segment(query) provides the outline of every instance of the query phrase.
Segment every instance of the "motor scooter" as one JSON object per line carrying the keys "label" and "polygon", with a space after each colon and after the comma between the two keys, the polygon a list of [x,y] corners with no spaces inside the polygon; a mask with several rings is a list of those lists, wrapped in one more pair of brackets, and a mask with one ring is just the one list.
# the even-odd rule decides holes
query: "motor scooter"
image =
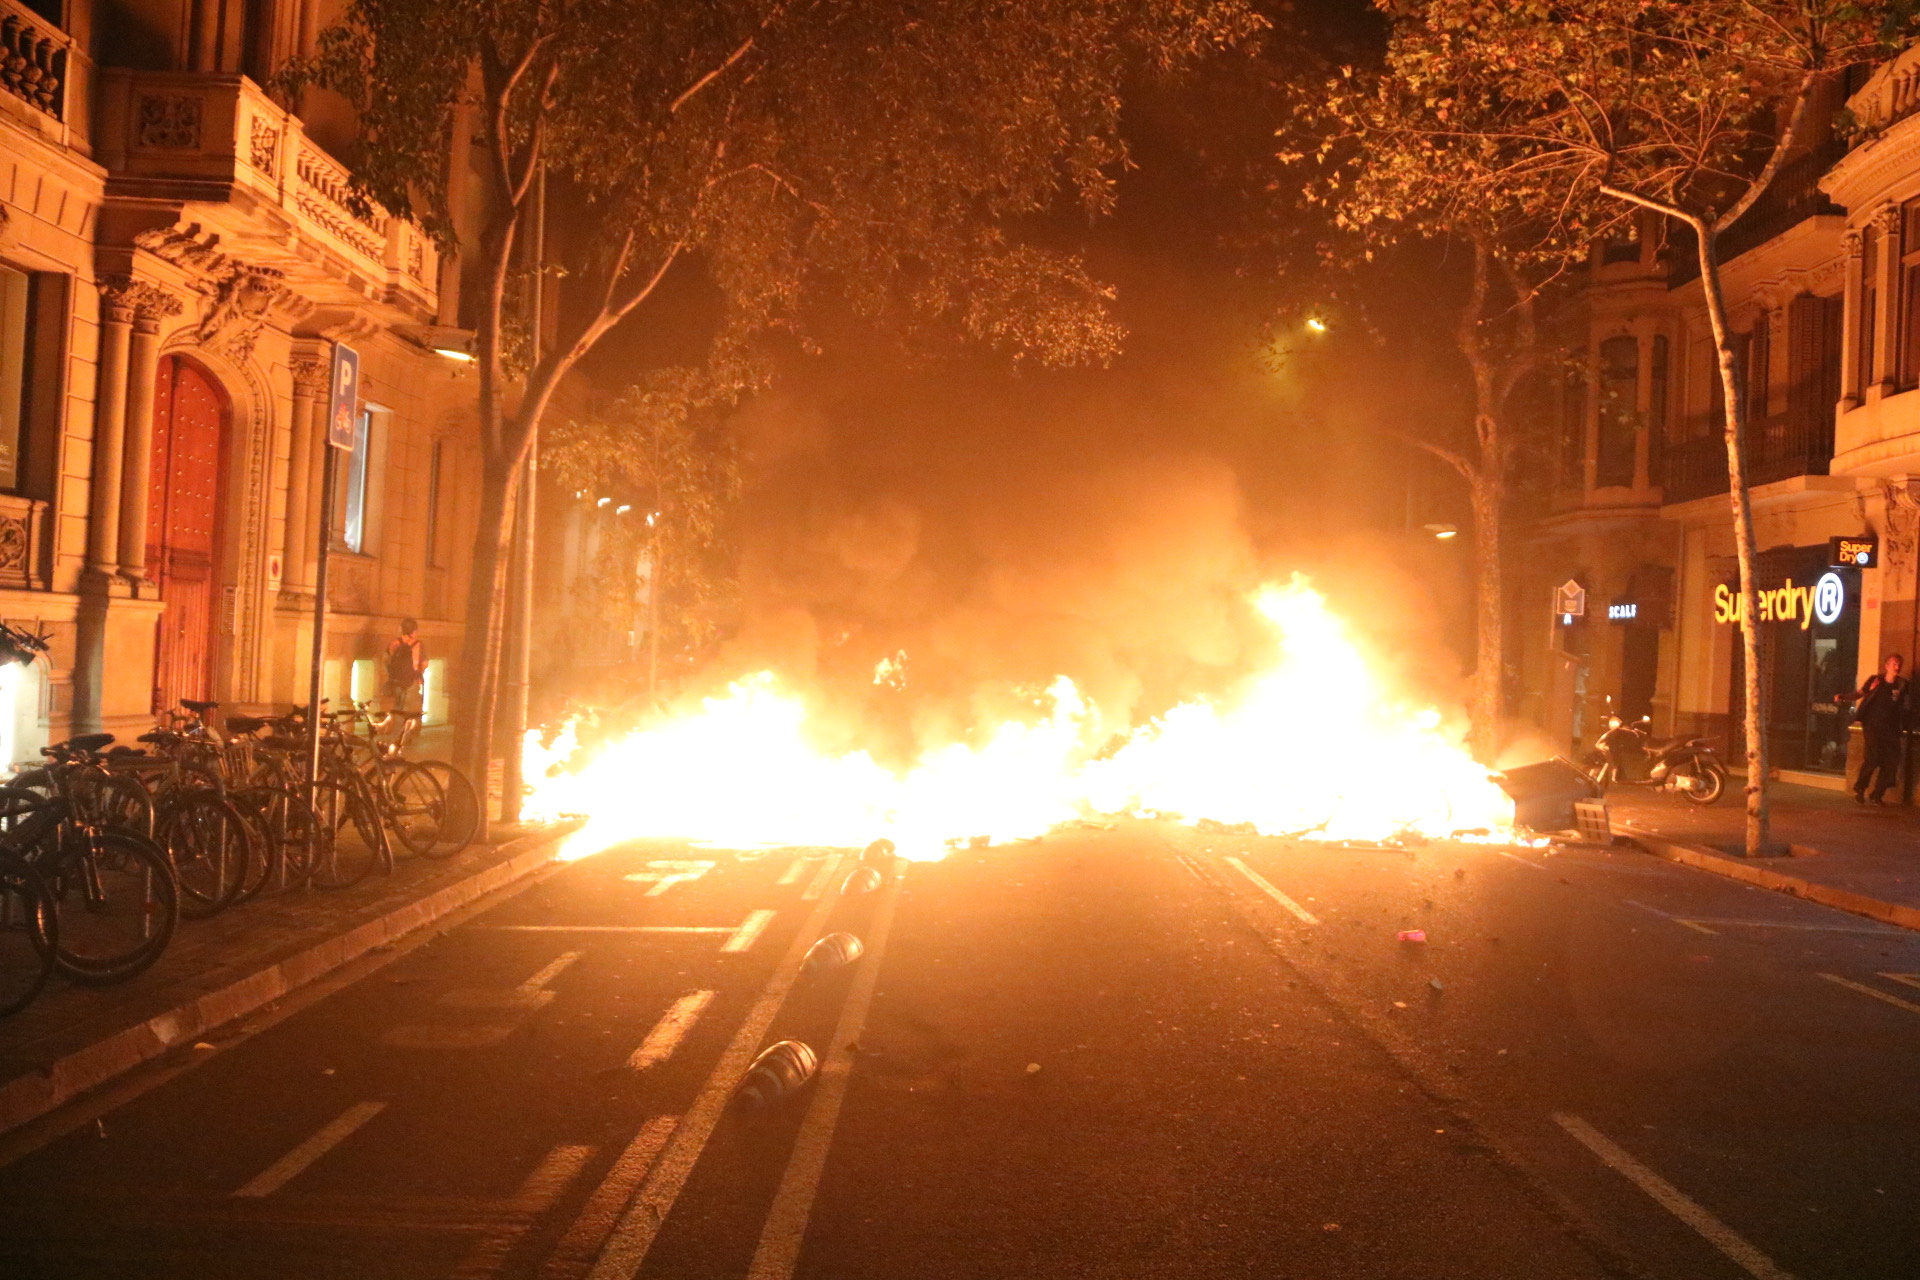
{"label": "motor scooter", "polygon": [[1714,804],[1726,790],[1727,772],[1711,742],[1698,737],[1659,740],[1652,737],[1650,716],[1628,722],[1617,716],[1609,716],[1607,731],[1600,736],[1590,757],[1593,781],[1603,795],[1612,784],[1670,788],[1700,806]]}

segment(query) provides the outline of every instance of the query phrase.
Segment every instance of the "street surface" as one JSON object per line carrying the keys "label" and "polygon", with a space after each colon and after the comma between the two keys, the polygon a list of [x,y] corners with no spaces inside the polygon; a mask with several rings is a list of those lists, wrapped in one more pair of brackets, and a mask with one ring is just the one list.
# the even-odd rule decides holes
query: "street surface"
{"label": "street surface", "polygon": [[[738,855],[645,841],[552,869],[423,940],[397,948],[0,1143],[0,1276],[12,1278],[697,1280],[1240,1277],[1912,1277],[1920,1274],[1919,936],[1626,852],[1433,845],[1416,851],[1318,846],[1145,824],[1079,830],[911,866],[871,893],[840,894],[858,853],[814,850]],[[788,1037],[819,1051],[821,1074],[786,1104],[752,1115],[727,1102],[752,1055]],[[802,972],[808,944],[835,930],[863,939],[864,958],[833,970]]]}

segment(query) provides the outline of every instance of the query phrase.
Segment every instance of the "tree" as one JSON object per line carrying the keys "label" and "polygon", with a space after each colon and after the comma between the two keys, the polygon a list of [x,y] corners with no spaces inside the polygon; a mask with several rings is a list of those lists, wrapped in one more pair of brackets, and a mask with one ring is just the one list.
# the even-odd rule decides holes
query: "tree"
{"label": "tree", "polygon": [[617,517],[609,522],[590,587],[603,623],[616,628],[632,620],[636,563],[647,563],[648,695],[657,694],[660,636],[669,629],[687,647],[710,638],[714,614],[737,585],[728,534],[742,484],[738,450],[721,416],[743,384],[702,369],[675,367],[654,370],[593,415],[555,421],[542,441],[542,467],[557,486],[584,501],[609,503]]}
{"label": "tree", "polygon": [[[1122,81],[1138,66],[1168,72],[1251,35],[1264,24],[1243,0],[1033,0],[993,6],[955,0],[838,4],[810,0],[351,0],[310,59],[289,69],[282,87],[319,86],[341,93],[358,113],[358,143],[348,159],[359,196],[420,222],[465,259],[479,296],[473,300],[483,483],[461,662],[457,761],[477,770],[491,740],[504,549],[521,461],[560,384],[618,323],[647,311],[670,272],[697,272],[720,298],[725,327],[739,335],[800,326],[808,299],[831,288],[862,312],[920,333],[950,332],[1050,364],[1106,360],[1121,336],[1105,309],[1109,294],[1076,256],[1021,243],[1009,228],[1072,199],[1091,215],[1107,211],[1127,152],[1119,131]],[[591,229],[579,235],[558,335],[521,379],[508,372],[510,285],[539,174]],[[448,181],[469,127],[479,155],[481,228],[462,236]]]}
{"label": "tree", "polygon": [[[1398,184],[1417,198],[1423,220],[1474,226],[1491,209],[1537,227],[1541,243],[1567,242],[1623,230],[1645,211],[1691,233],[1715,344],[1724,399],[1730,501],[1745,618],[1757,619],[1753,524],[1743,453],[1749,411],[1727,320],[1716,242],[1766,191],[1783,165],[1806,146],[1818,97],[1848,66],[1881,56],[1913,27],[1911,5],[1830,0],[1399,0],[1380,3],[1392,25],[1381,73],[1352,91],[1368,99],[1365,141],[1398,157]],[[1766,722],[1758,629],[1744,625],[1747,851],[1753,857],[1769,851]]]}

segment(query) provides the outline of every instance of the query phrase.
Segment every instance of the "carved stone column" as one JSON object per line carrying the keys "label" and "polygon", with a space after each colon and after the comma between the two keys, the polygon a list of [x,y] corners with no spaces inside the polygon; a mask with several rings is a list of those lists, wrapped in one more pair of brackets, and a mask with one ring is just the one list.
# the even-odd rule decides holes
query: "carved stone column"
{"label": "carved stone column", "polygon": [[1843,234],[1844,282],[1842,317],[1841,409],[1844,413],[1858,407],[1862,396],[1860,347],[1864,329],[1862,311],[1864,288],[1863,265],[1863,239],[1860,229],[1849,229]]}
{"label": "carved stone column", "polygon": [[117,571],[119,511],[127,397],[130,338],[139,292],[147,287],[126,277],[109,277],[101,281],[102,303],[96,382],[96,410],[89,508],[87,569],[108,579]]}
{"label": "carved stone column", "polygon": [[328,366],[319,359],[296,359],[293,364],[294,399],[290,429],[290,458],[286,512],[286,547],[285,572],[289,587],[308,593],[312,592],[318,544],[316,489],[319,473],[315,465],[318,454],[317,445],[328,381]]}
{"label": "carved stone column", "polygon": [[1876,233],[1875,285],[1876,293],[1876,308],[1872,357],[1871,389],[1883,396],[1892,392],[1895,380],[1898,339],[1900,261],[1902,250],[1900,230],[1901,210],[1898,205],[1887,205],[1872,215]]}
{"label": "carved stone column", "polygon": [[153,448],[153,420],[159,358],[158,330],[161,320],[181,312],[181,301],[156,287],[143,286],[144,291],[136,300],[130,344],[124,455],[121,474],[118,561],[120,574],[136,584],[144,579]]}

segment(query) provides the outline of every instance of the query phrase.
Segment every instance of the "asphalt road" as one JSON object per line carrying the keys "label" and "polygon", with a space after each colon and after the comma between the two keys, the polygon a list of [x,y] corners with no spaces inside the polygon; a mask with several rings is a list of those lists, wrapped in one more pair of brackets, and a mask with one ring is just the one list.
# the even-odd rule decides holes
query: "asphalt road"
{"label": "asphalt road", "polygon": [[[1074,832],[901,869],[876,891],[841,894],[856,854],[793,850],[752,857],[640,843],[558,869],[421,942],[380,957],[21,1135],[0,1139],[0,1277],[709,1280],[1055,1277],[1906,1277],[1920,1276],[1920,1116],[1913,1051],[1920,1042],[1920,937],[1627,852],[1553,852],[1446,845],[1407,851],[1324,847],[1141,824]],[[789,1037],[819,1051],[821,1072],[786,1102],[753,1114],[728,1102],[754,1054]],[[833,970],[801,966],[812,940],[838,930],[863,939],[865,956]]]}

